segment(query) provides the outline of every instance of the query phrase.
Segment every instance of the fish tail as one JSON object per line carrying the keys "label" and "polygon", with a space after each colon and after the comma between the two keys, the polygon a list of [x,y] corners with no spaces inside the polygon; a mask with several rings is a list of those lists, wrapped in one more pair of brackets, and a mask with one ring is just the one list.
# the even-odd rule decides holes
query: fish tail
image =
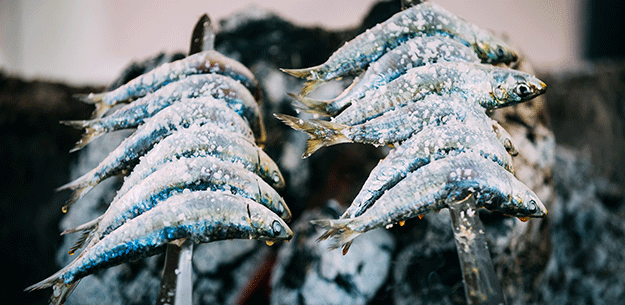
{"label": "fish tail", "polygon": [[29,292],[36,290],[45,289],[52,286],[53,292],[49,300],[49,304],[54,305],[59,305],[64,303],[66,299],[76,287],[80,280],[75,281],[70,283],[64,283],[60,277],[65,272],[65,268],[58,271],[49,277],[41,281],[26,288],[24,291]]}
{"label": "fish tail", "polygon": [[109,105],[105,103],[104,98],[107,93],[105,92],[103,93],[77,94],[73,97],[85,103],[90,104],[94,104],[96,108],[92,114],[92,118],[100,118],[115,104]]}
{"label": "fish tail", "polygon": [[305,120],[295,117],[283,114],[273,114],[279,119],[287,125],[297,130],[301,130],[309,134],[311,138],[307,140],[306,148],[302,158],[306,158],[323,146],[328,146],[341,143],[350,142],[350,141],[342,132],[344,129],[350,127],[345,125],[341,124],[318,120]]}
{"label": "fish tail", "polygon": [[103,135],[105,131],[105,129],[98,126],[99,119],[93,120],[76,120],[60,121],[60,123],[69,126],[73,127],[77,129],[85,129],[85,132],[82,137],[75,145],[76,146],[69,151],[74,152],[83,148],[89,143],[95,139]]}
{"label": "fish tail", "polygon": [[306,96],[308,95],[317,88],[323,83],[323,80],[313,79],[315,80],[308,80],[308,81],[304,83],[304,85],[300,91],[300,96]]}
{"label": "fish tail", "polygon": [[317,242],[328,239],[328,238],[332,238],[332,242],[329,247],[330,250],[341,248],[344,256],[348,251],[354,239],[362,233],[351,230],[348,226],[352,221],[352,219],[323,219],[321,220],[312,220],[311,223],[322,228],[328,229],[317,240]]}
{"label": "fish tail", "polygon": [[304,78],[308,80],[320,80],[324,78],[325,74],[322,70],[322,66],[314,66],[314,67],[298,69],[288,69],[280,68],[280,70],[286,73],[299,78]]}
{"label": "fish tail", "polygon": [[63,211],[66,212],[68,207],[80,199],[94,187],[97,183],[97,181],[94,181],[90,172],[76,179],[57,188],[56,191],[61,191],[67,189],[73,190],[73,193],[66,203],[63,207]]}
{"label": "fish tail", "polygon": [[[82,233],[73,246],[68,250],[68,254],[73,256],[75,252],[81,248],[89,241],[91,236],[92,236],[92,231],[84,230],[86,231],[82,231]],[[63,232],[62,233],[62,234],[66,232],[67,230]]]}
{"label": "fish tail", "polygon": [[103,217],[103,215],[100,216],[86,223],[80,225],[74,228],[64,230],[61,234],[62,235],[70,234],[73,233],[81,231],[90,231],[94,229],[98,224]]}
{"label": "fish tail", "polygon": [[337,112],[332,102],[334,100],[319,100],[307,98],[302,96],[298,96],[290,93],[286,93],[291,97],[299,102],[299,104],[294,104],[295,107],[305,112],[310,113],[316,114],[324,116],[331,116],[336,114]]}

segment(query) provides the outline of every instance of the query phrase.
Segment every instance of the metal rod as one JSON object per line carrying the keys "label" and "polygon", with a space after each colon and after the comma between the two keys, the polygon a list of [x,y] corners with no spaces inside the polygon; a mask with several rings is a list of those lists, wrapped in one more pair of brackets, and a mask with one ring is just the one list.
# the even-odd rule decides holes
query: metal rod
{"label": "metal rod", "polygon": [[484,232],[484,228],[478,216],[473,196],[469,196],[467,199],[449,204],[453,230],[461,267],[463,278],[466,298],[469,305],[480,304],[506,304],[499,281],[495,273],[486,241]]}
{"label": "metal rod", "polygon": [[[175,305],[181,305],[192,304],[192,268],[193,242],[186,240],[180,246],[172,243],[168,244],[166,250],[165,264],[161,281],[161,287],[157,298],[156,305],[162,305],[166,304]],[[210,19],[207,14],[203,14],[198,21],[195,26],[192,34],[189,55],[208,50],[214,49],[215,31]]]}
{"label": "metal rod", "polygon": [[157,298],[156,305],[173,304],[192,304],[192,264],[193,242],[186,240],[182,245],[168,244],[166,254],[165,263],[159,294]]}

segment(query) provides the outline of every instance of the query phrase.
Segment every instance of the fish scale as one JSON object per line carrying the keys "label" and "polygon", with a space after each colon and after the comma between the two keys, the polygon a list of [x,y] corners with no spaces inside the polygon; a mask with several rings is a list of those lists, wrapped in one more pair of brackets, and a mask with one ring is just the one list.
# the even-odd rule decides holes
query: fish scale
{"label": "fish scale", "polygon": [[354,83],[334,99],[328,101],[316,100],[294,96],[298,100],[306,106],[302,110],[323,115],[336,115],[355,100],[362,98],[369,91],[379,87],[395,79],[411,68],[442,61],[455,61],[480,62],[472,49],[457,41],[448,37],[440,36],[426,36],[424,37],[415,37],[402,44],[370,64],[366,71],[361,76],[354,80]]}
{"label": "fish scale", "polygon": [[[422,99],[427,95],[457,93],[462,95],[468,103],[473,103],[482,108],[491,109],[513,105],[530,99],[544,92],[546,85],[534,76],[524,72],[477,63],[461,62],[442,62],[406,70],[406,73],[385,85],[368,92],[366,96],[354,102],[342,112],[332,119],[333,122],[349,125],[359,124],[372,119],[388,111],[393,110]],[[529,91],[521,97],[514,93],[519,86],[527,87]]]}
{"label": "fish scale", "polygon": [[293,233],[282,219],[265,207],[249,199],[224,193],[208,191],[199,191],[174,195],[152,209],[123,224],[118,230],[113,231],[91,247],[80,253],[76,259],[56,273],[44,280],[27,288],[28,291],[53,286],[52,303],[62,303],[80,279],[95,272],[127,261],[143,258],[163,251],[166,244],[179,239],[190,239],[196,242],[209,242],[218,240],[238,238],[246,239],[251,238],[270,240],[289,240]]}
{"label": "fish scale", "polygon": [[[201,190],[226,191],[238,196],[251,199],[265,206],[286,220],[290,219],[291,213],[283,200],[274,189],[256,175],[242,167],[213,157],[199,157],[197,158],[184,158],[167,163],[142,180],[121,196],[116,196],[105,213],[95,222],[91,222],[83,226],[85,230],[92,229],[87,240],[90,244],[97,243],[100,239],[131,219],[153,208],[162,201],[177,193],[187,190],[197,191]],[[81,247],[83,240],[72,248],[71,252]],[[77,230],[68,230],[64,233],[72,232]]]}
{"label": "fish scale", "polygon": [[203,74],[190,76],[182,80],[171,83],[150,94],[122,107],[106,117],[87,121],[64,121],[65,124],[80,128],[85,128],[86,132],[82,139],[78,142],[77,147],[81,147],[105,133],[117,130],[136,127],[142,124],[149,118],[180,100],[186,98],[191,98],[203,96],[211,96],[215,98],[224,100],[228,106],[248,121],[252,129],[261,142],[264,141],[265,136],[259,107],[251,94],[244,86],[234,79],[218,74]]}
{"label": "fish scale", "polygon": [[191,75],[203,73],[216,73],[237,81],[241,83],[252,92],[260,99],[260,89],[257,81],[251,71],[239,62],[229,58],[218,52],[213,50],[206,51],[194,54],[173,62],[164,64],[134,79],[114,90],[107,92],[96,94],[90,94],[82,98],[87,102],[96,104],[96,117],[100,117],[111,107],[120,102],[137,99],[157,90],[162,87],[170,83],[182,80]]}
{"label": "fish scale", "polygon": [[133,186],[167,162],[184,157],[203,156],[214,156],[222,160],[239,164],[250,171],[255,173],[275,187],[284,187],[284,181],[276,164],[269,156],[251,141],[240,134],[218,129],[213,126],[207,124],[202,126],[193,125],[186,129],[176,131],[156,144],[149,152],[142,157],[131,173],[125,180],[117,195],[122,195]]}
{"label": "fish scale", "polygon": [[365,211],[386,191],[392,188],[408,174],[431,162],[466,151],[472,151],[498,164],[512,173],[512,162],[511,158],[500,141],[492,132],[491,126],[486,121],[484,126],[457,124],[450,124],[427,128],[420,132],[389,152],[388,156],[379,163],[371,172],[367,180],[350,206],[340,218],[351,218],[359,216]]}
{"label": "fish scale", "polygon": [[242,118],[226,105],[224,101],[215,99],[211,97],[202,97],[191,99],[184,99],[158,113],[154,117],[150,118],[125,140],[91,171],[71,182],[58,188],[58,190],[69,189],[74,190],[74,194],[66,204],[70,205],[82,197],[100,182],[135,165],[141,156],[151,149],[155,144],[175,131],[187,127],[191,124],[200,125],[208,124],[216,128],[238,133],[247,138],[253,140],[253,134],[247,123]]}
{"label": "fish scale", "polygon": [[[484,62],[497,63],[501,62],[508,63],[517,60],[517,54],[505,43],[489,32],[452,14],[434,3],[425,2],[397,13],[385,21],[359,35],[334,52],[325,63],[315,67],[303,69],[283,69],[286,73],[313,81],[318,80],[325,81],[349,74],[365,67],[388,51],[398,46],[403,42],[413,37],[418,36],[447,35],[468,46],[472,47],[480,59]],[[305,95],[311,90],[303,90],[301,95]]]}
{"label": "fish scale", "polygon": [[543,217],[546,213],[546,209],[538,197],[529,188],[519,181],[510,173],[494,162],[488,160],[474,152],[465,152],[454,156],[450,156],[430,163],[409,174],[392,188],[388,190],[368,209],[359,216],[353,218],[333,220],[317,220],[313,222],[328,229],[320,239],[332,237],[334,241],[332,248],[343,246],[348,249],[352,240],[360,234],[373,229],[386,226],[444,208],[455,201],[464,199],[471,194],[475,197],[477,206],[500,212],[517,217]]}

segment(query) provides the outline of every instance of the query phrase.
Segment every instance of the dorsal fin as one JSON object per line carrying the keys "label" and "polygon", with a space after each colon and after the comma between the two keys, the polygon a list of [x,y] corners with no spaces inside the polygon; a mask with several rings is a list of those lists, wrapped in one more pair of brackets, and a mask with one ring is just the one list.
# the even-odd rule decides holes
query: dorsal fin
{"label": "dorsal fin", "polygon": [[195,54],[204,51],[213,50],[215,41],[215,30],[210,19],[207,14],[203,14],[200,18],[196,24],[193,31],[192,35],[190,48],[189,55]]}

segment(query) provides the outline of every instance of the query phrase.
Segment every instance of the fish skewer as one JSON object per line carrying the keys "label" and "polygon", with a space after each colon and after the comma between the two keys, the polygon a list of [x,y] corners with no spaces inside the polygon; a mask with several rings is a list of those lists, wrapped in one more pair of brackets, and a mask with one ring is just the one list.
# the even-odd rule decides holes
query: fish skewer
{"label": "fish skewer", "polygon": [[426,126],[434,126],[462,120],[466,124],[483,124],[488,119],[484,112],[469,106],[461,97],[450,95],[442,96],[430,95],[424,99],[395,110],[386,113],[376,118],[361,124],[350,126],[337,123],[318,120],[305,120],[282,114],[274,115],[292,128],[305,131],[311,138],[307,140],[305,152],[302,157],[306,158],[323,146],[329,146],[341,143],[348,143],[352,142],[379,145],[390,144],[405,141],[413,134],[420,131]]}
{"label": "fish skewer", "polygon": [[100,270],[132,260],[143,258],[163,251],[166,244],[173,241],[189,239],[195,242],[208,242],[227,239],[245,239],[252,238],[270,241],[289,240],[292,236],[292,232],[281,218],[265,207],[249,199],[224,193],[205,191],[199,191],[172,196],[154,208],[129,221],[80,254],[74,261],[48,278],[27,288],[28,291],[53,287],[52,304],[62,304],[80,279]]}
{"label": "fish skewer", "polygon": [[[359,124],[376,117],[386,112],[420,100],[431,94],[443,94],[456,93],[461,94],[468,102],[485,109],[491,109],[509,106],[529,100],[545,92],[546,85],[534,76],[520,71],[477,63],[461,62],[441,62],[434,64],[413,68],[394,80],[385,85],[371,91],[361,99],[354,102],[331,121],[338,123],[349,125]],[[316,101],[300,97],[300,101],[315,110],[325,106],[326,101]]]}
{"label": "fish skewer", "polygon": [[125,180],[117,195],[123,194],[131,188],[167,162],[184,157],[213,156],[222,160],[239,164],[248,170],[258,175],[274,187],[279,188],[284,187],[284,180],[276,163],[261,149],[252,142],[239,134],[223,130],[219,130],[207,124],[202,126],[193,125],[186,129],[179,130],[159,142],[146,154],[142,157],[139,163]]}
{"label": "fish skewer", "polygon": [[317,114],[335,116],[347,107],[354,101],[364,97],[367,92],[390,82],[412,68],[438,62],[455,62],[459,61],[474,62],[480,61],[473,51],[463,44],[449,37],[439,36],[427,36],[423,37],[415,37],[402,44],[370,64],[362,76],[358,77],[351,86],[346,89],[337,97],[328,101],[315,100],[303,97],[291,96],[300,101],[306,107],[300,107],[303,111]]}
{"label": "fish skewer", "polygon": [[100,182],[136,165],[139,161],[139,157],[143,155],[162,139],[179,129],[188,128],[191,124],[200,125],[208,124],[217,129],[222,129],[238,133],[251,140],[255,139],[251,130],[245,121],[222,101],[209,97],[203,97],[192,99],[184,99],[158,113],[153,117],[148,119],[145,124],[140,126],[131,136],[126,139],[102,161],[98,166],[79,178],[58,188],[57,191],[65,189],[73,189],[74,193],[63,209],[66,210],[68,206],[72,204],[81,198]]}
{"label": "fish skewer", "polygon": [[256,175],[250,172],[241,166],[212,157],[199,157],[197,158],[184,158],[167,163],[134,186],[128,192],[114,198],[106,212],[94,221],[63,232],[65,234],[80,231],[87,231],[85,235],[70,249],[70,254],[83,246],[84,242],[95,243],[128,221],[155,207],[162,201],[178,193],[189,191],[208,190],[229,192],[235,195],[250,199],[263,205],[287,221],[290,220],[291,214],[289,208],[275,190]]}
{"label": "fish skewer", "polygon": [[326,62],[318,66],[302,69],[281,69],[285,72],[299,78],[305,78],[309,81],[305,85],[300,95],[305,96],[322,82],[346,75],[362,69],[390,50],[395,48],[403,42],[415,36],[431,36],[436,35],[449,36],[472,48],[481,60],[488,63],[508,63],[517,60],[518,56],[508,45],[488,31],[482,29],[452,14],[443,8],[433,3],[425,2],[397,13],[385,21],[359,35],[334,52]]}
{"label": "fish skewer", "polygon": [[492,128],[473,126],[469,126],[462,124],[449,124],[424,129],[394,149],[390,151],[387,157],[381,161],[371,172],[367,180],[350,206],[340,218],[351,218],[359,216],[369,208],[382,194],[395,186],[405,177],[419,168],[437,160],[445,158],[469,151],[474,152],[485,158],[494,162],[509,172],[513,172],[512,159],[496,136],[491,132]]}
{"label": "fish skewer", "polygon": [[334,241],[332,248],[343,246],[343,253],[347,252],[352,240],[359,235],[372,229],[389,225],[444,208],[471,195],[475,198],[477,205],[486,209],[503,212],[504,214],[519,217],[543,217],[547,212],[541,201],[529,188],[500,166],[473,152],[468,152],[435,161],[411,173],[394,187],[383,194],[372,206],[359,216],[346,219],[329,219],[312,221],[317,225],[329,229],[319,239],[325,239],[331,237]]}
{"label": "fish skewer", "polygon": [[209,50],[203,52],[197,53],[176,61],[162,65],[130,81],[126,84],[112,91],[96,94],[92,93],[85,96],[79,96],[82,100],[88,103],[92,103],[96,105],[96,109],[94,113],[94,117],[98,118],[103,116],[109,108],[120,102],[134,100],[156,91],[160,88],[170,83],[178,81],[195,74],[214,73],[225,76],[243,84],[251,93],[252,91],[258,101],[261,96],[259,84],[250,70],[240,63],[223,55],[215,50]]}
{"label": "fish skewer", "polygon": [[182,99],[206,96],[211,96],[215,98],[224,100],[228,106],[248,121],[259,141],[264,143],[265,133],[259,106],[246,88],[234,79],[219,74],[204,74],[189,76],[182,80],[170,84],[117,110],[109,116],[92,120],[62,121],[61,123],[81,129],[85,128],[85,133],[73,150],[80,149],[96,138],[107,132],[123,129],[137,127],[147,119]]}

